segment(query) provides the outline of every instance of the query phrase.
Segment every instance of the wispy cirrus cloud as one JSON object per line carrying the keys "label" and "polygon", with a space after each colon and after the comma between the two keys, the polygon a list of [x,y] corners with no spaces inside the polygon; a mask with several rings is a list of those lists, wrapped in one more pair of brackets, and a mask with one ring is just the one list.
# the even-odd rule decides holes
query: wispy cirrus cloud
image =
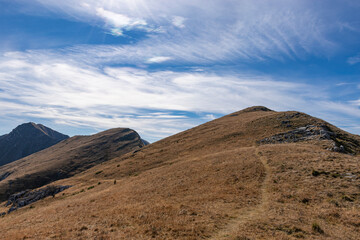
{"label": "wispy cirrus cloud", "polygon": [[[113,1],[100,1],[88,0],[77,2],[66,0],[60,2],[51,0],[37,0],[42,4],[60,14],[93,24],[95,24],[98,17],[112,27],[111,33],[119,36],[123,34],[123,29],[149,29],[149,38],[134,48],[136,53],[153,51],[153,55],[170,56],[176,59],[191,61],[196,57],[199,62],[210,59],[217,62],[224,61],[266,61],[272,59],[283,61],[287,59],[304,59],[310,56],[330,56],[337,48],[337,44],[329,39],[328,35],[334,31],[336,27],[329,23],[330,19],[321,14],[311,1],[282,1],[270,2],[261,0],[253,1],[225,1],[215,1],[205,4],[199,0],[191,1],[171,2],[160,0],[145,1],[141,0],[128,0],[119,2]],[[128,48],[128,53],[134,52],[133,48]],[[118,55],[125,55],[121,50]]]}
{"label": "wispy cirrus cloud", "polygon": [[146,20],[140,19],[134,19],[130,18],[125,15],[120,14],[110,11],[106,10],[102,8],[97,8],[96,11],[97,15],[104,19],[106,23],[115,27],[124,28],[131,28],[139,26],[146,26],[147,24]]}
{"label": "wispy cirrus cloud", "polygon": [[185,28],[185,24],[186,18],[179,16],[174,16],[172,20],[172,24],[177,27],[180,28]]}
{"label": "wispy cirrus cloud", "polygon": [[155,57],[153,57],[148,59],[147,62],[150,63],[160,63],[168,61],[172,59],[171,57],[159,56]]}
{"label": "wispy cirrus cloud", "polygon": [[352,101],[351,102],[352,104],[358,106],[360,106],[360,99]]}
{"label": "wispy cirrus cloud", "polygon": [[[169,1],[165,0],[128,0],[118,1],[90,0],[74,1],[36,0],[39,6],[59,17],[95,26],[114,36],[130,39],[127,44],[115,43],[111,45],[100,44],[70,45],[61,48],[7,52],[0,59],[0,95],[2,119],[50,119],[60,124],[100,129],[123,126],[137,129],[149,140],[159,139],[213,118],[253,105],[265,105],[276,110],[300,110],[326,119],[349,130],[358,131],[356,127],[359,117],[358,98],[348,97],[345,101],[333,97],[335,91],[326,86],[311,81],[311,69],[318,59],[329,59],[346,45],[335,36],[346,31],[354,32],[359,28],[350,21],[345,21],[344,14],[336,11],[337,6],[348,6],[342,1],[323,1],[315,3],[309,0],[299,1],[233,0],[204,2],[200,0]],[[310,75],[302,80],[293,73],[291,67],[293,63],[303,63]],[[278,65],[288,71],[281,74],[269,71],[264,75],[261,68],[270,68],[269,64]],[[358,61],[355,56],[347,62],[354,64]],[[142,37],[137,39],[137,31],[141,31]],[[29,1],[17,0],[26,5]],[[218,70],[217,66],[223,66],[223,71]],[[336,86],[341,89],[345,84]]]}
{"label": "wispy cirrus cloud", "polygon": [[349,60],[347,61],[350,65],[354,65],[355,64],[360,63],[360,53],[356,55],[347,59]]}
{"label": "wispy cirrus cloud", "polygon": [[146,28],[148,24],[145,20],[141,19],[137,19],[131,18],[125,15],[106,10],[100,7],[96,9],[96,14],[105,21],[106,25],[107,25],[111,28],[111,32],[116,35],[120,36],[123,35],[123,30],[142,29]]}
{"label": "wispy cirrus cloud", "polygon": [[291,109],[303,111],[332,121],[353,130],[356,125],[355,120],[360,118],[360,110],[356,105],[343,102],[335,102],[329,99],[330,94],[324,90],[320,90],[308,84],[295,83],[290,81],[276,80],[267,75],[210,73],[205,71],[199,72],[194,71],[180,72],[166,70],[153,72],[145,69],[122,67],[98,67],[62,60],[57,57],[49,60],[49,55],[37,55],[33,52],[23,55],[19,53],[8,54],[6,58],[0,58],[0,98],[3,121],[18,116],[19,119],[29,118],[50,119],[59,124],[100,129],[116,127],[130,127],[136,129],[147,139],[153,141],[186,129],[213,118],[253,105],[265,105],[276,110],[287,110]]}

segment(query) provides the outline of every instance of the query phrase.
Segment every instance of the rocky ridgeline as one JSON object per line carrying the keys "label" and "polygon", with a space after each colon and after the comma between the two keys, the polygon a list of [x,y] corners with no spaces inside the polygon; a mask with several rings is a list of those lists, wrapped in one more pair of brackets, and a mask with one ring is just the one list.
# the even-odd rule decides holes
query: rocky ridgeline
{"label": "rocky ridgeline", "polygon": [[[53,196],[53,198],[56,194],[61,192],[71,187],[72,186],[47,186],[47,187],[37,190],[27,190],[11,195],[5,205],[5,207],[11,206],[7,213],[11,213],[11,212],[16,210],[19,208],[23,207],[40,200],[49,196]],[[7,214],[4,212],[0,214],[0,216]]]}
{"label": "rocky ridgeline", "polygon": [[327,126],[322,125],[322,126],[309,125],[297,128],[293,130],[283,133],[277,134],[267,138],[262,139],[257,143],[262,144],[268,144],[287,143],[291,143],[303,141],[316,140],[329,140],[333,141],[332,146],[328,150],[339,152],[345,152],[344,146],[337,144],[335,140],[336,134],[330,130]]}

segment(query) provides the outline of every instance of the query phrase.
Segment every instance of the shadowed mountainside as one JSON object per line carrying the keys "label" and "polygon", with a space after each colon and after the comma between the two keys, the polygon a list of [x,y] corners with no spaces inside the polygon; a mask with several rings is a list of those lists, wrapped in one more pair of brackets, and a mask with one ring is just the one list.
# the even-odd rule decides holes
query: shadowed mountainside
{"label": "shadowed mountainside", "polygon": [[40,124],[36,124],[31,122],[20,125],[13,130],[8,134],[4,135],[0,137],[0,166],[1,166],[19,159],[27,156],[33,153],[40,151],[58,143],[59,142],[70,137],[62,134],[44,126]]}
{"label": "shadowed mountainside", "polygon": [[87,170],[70,178],[58,181],[54,184],[73,186],[53,198],[46,198],[5,216],[0,221],[0,227],[3,231],[3,239],[44,238],[67,239],[242,239],[342,239],[359,239],[360,211],[359,167],[360,137],[345,132],[324,121],[299,112],[275,112],[263,107],[253,107],[229,115],[175,135]]}
{"label": "shadowed mountainside", "polygon": [[70,138],[40,152],[34,154],[6,165],[0,167],[0,200],[5,200],[12,194],[23,190],[36,188],[57,180],[69,177],[96,165],[118,156],[138,149],[144,146],[144,144],[140,137],[134,130],[119,128],[106,131],[90,136],[77,136]]}

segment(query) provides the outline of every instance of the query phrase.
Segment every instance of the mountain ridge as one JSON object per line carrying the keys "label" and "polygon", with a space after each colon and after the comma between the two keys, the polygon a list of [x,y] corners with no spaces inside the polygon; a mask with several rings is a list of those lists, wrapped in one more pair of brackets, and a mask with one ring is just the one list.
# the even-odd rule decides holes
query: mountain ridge
{"label": "mountain ridge", "polygon": [[[320,119],[295,111],[282,112],[266,111],[239,111],[166,138],[147,146],[97,165],[81,173],[53,183],[62,186],[73,186],[52,198],[47,198],[4,216],[4,221],[0,221],[0,228],[5,230],[5,238],[40,237],[98,239],[257,239],[342,239],[344,235],[349,239],[358,239],[360,191],[357,185],[360,178],[358,167],[360,151],[360,136],[348,133]],[[334,141],[346,148],[343,153],[332,148]]]}
{"label": "mountain ridge", "polygon": [[62,134],[43,125],[31,122],[25,123],[18,126],[9,133],[4,135],[0,137],[0,166],[1,166],[14,161],[32,154],[33,153],[40,151],[69,138],[69,136]]}
{"label": "mountain ridge", "polygon": [[12,194],[18,192],[28,189],[32,189],[37,188],[54,181],[72,176],[93,166],[106,161],[112,158],[138,149],[145,146],[138,133],[131,129],[127,128],[114,128],[89,136],[74,136],[63,141],[48,148],[0,167],[0,200],[4,200]]}

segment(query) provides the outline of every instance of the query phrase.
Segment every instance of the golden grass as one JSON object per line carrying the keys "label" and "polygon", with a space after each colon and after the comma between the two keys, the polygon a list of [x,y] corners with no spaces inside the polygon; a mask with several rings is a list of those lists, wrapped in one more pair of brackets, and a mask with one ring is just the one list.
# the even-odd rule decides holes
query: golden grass
{"label": "golden grass", "polygon": [[129,129],[113,129],[90,136],[75,136],[59,143],[49,148],[24,158],[0,167],[0,172],[11,172],[11,176],[0,182],[0,201],[6,199],[10,194],[27,189],[37,188],[52,181],[72,176],[89,168],[112,158],[120,156],[126,153],[131,152],[143,146],[140,136],[134,131]]}
{"label": "golden grass", "polygon": [[[330,142],[324,141],[266,145],[257,146],[256,141],[274,134],[289,130],[279,123],[284,115],[293,113],[282,113],[258,111],[242,111],[205,124],[150,145],[135,153],[131,153],[101,164],[71,178],[55,183],[74,186],[53,198],[48,198],[10,214],[0,219],[1,239],[235,239],[345,239],[358,239],[360,223],[359,192],[359,156],[336,153],[326,150]],[[294,127],[321,121],[305,115],[292,119]],[[313,170],[321,173],[314,177]],[[358,136],[346,135],[358,140]]]}

